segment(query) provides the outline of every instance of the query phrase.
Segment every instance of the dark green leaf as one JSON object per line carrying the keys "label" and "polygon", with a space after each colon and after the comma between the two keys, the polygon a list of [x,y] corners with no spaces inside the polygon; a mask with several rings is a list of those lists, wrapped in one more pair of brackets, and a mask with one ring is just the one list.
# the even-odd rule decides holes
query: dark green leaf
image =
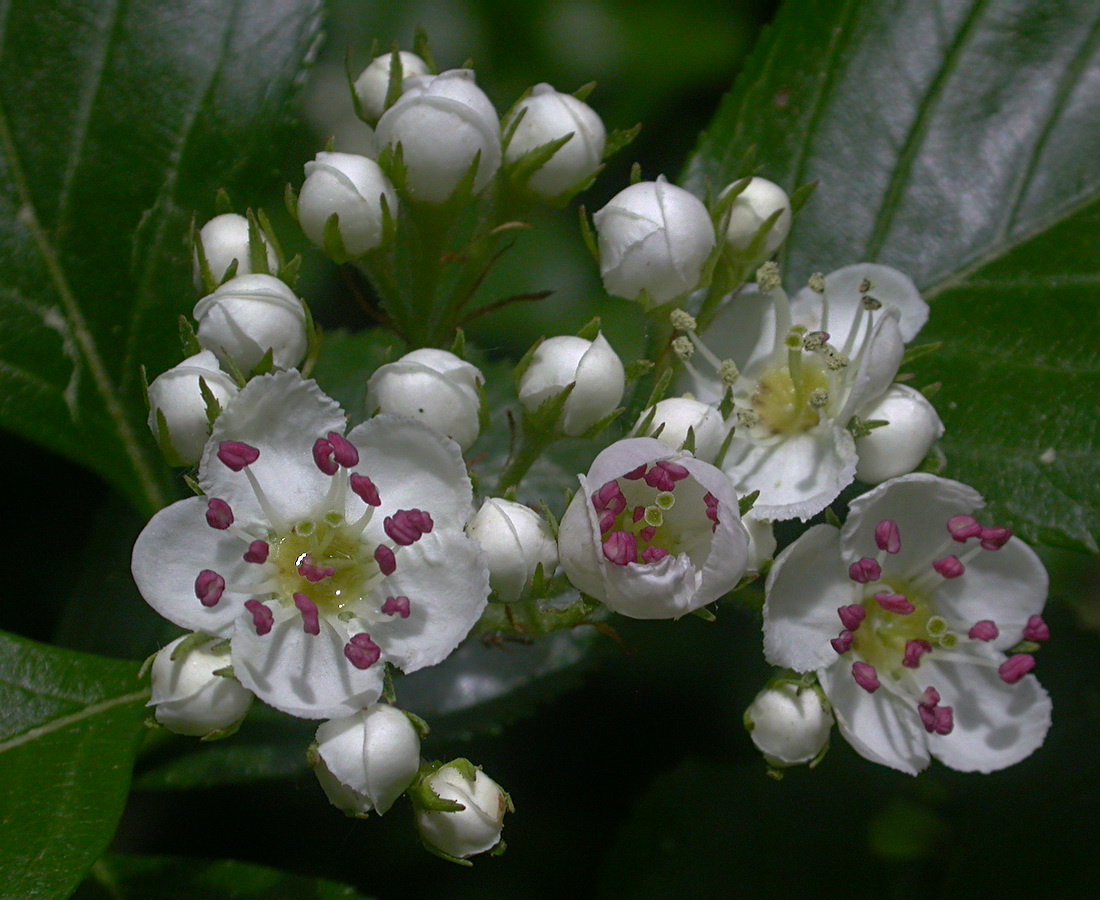
{"label": "dark green leaf", "polygon": [[0,764],[5,774],[0,786],[0,897],[42,899],[67,897],[91,864],[107,847],[125,802],[134,752],[141,734],[148,692],[136,678],[138,665],[55,649],[0,633]]}
{"label": "dark green leaf", "polygon": [[73,896],[75,900],[233,900],[363,900],[363,896],[350,887],[328,880],[290,874],[262,866],[227,860],[209,861],[169,857],[110,854],[97,863],[88,879]]}
{"label": "dark green leaf", "polygon": [[0,424],[97,470],[148,513],[164,505],[171,488],[146,424],[139,369],[146,364],[151,378],[178,361],[177,320],[194,302],[187,238],[192,211],[210,212],[217,186],[244,187],[243,171],[273,146],[272,133],[319,29],[320,0],[272,4],[257,0],[182,0],[172,3],[51,0],[13,0],[5,5],[0,30],[0,308],[5,323],[0,335]]}
{"label": "dark green leaf", "polygon": [[354,334],[342,330],[324,334],[321,351],[316,365],[311,373],[323,390],[340,403],[352,424],[358,424],[370,416],[374,410],[366,410],[366,392],[370,376],[383,363],[396,360],[405,352],[403,342],[390,332],[379,329]]}
{"label": "dark green leaf", "polygon": [[757,145],[758,173],[790,188],[816,180],[820,188],[798,217],[781,259],[792,287],[812,273],[860,261],[877,261],[908,271],[933,303],[932,318],[920,340],[944,340],[945,350],[921,361],[921,378],[946,382],[936,404],[947,427],[947,474],[972,483],[992,501],[994,512],[1028,538],[1093,548],[1100,529],[1100,449],[1095,427],[1100,415],[1100,321],[1090,289],[1100,278],[1094,239],[1100,171],[1093,162],[1100,147],[1100,10],[1091,0],[963,0],[953,3],[810,0],[786,5],[762,40],[688,165],[685,181],[700,193],[708,181],[715,189],[748,173],[734,170],[750,145]]}

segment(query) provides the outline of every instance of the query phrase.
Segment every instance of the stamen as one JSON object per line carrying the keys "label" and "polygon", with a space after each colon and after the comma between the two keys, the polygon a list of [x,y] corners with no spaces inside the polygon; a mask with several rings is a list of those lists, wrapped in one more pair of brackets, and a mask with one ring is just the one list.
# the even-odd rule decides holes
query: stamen
{"label": "stamen", "polygon": [[643,542],[648,543],[652,541],[658,527],[650,525],[645,527],[638,533]]}
{"label": "stamen", "polygon": [[216,457],[233,472],[240,472],[259,458],[260,450],[242,442],[232,441],[221,441]]}
{"label": "stamen", "polygon": [[956,556],[952,555],[945,558],[933,561],[932,565],[936,572],[947,579],[957,578],[964,574],[966,568]]}
{"label": "stamen", "polygon": [[383,576],[390,576],[396,569],[396,560],[393,551],[388,547],[384,545],[378,545],[375,550],[373,555],[375,560]]}
{"label": "stamen", "polygon": [[981,547],[986,550],[994,551],[999,549],[1010,540],[1013,535],[1012,531],[1006,527],[996,527],[992,528],[984,528],[980,534],[981,542]]}
{"label": "stamen", "polygon": [[647,465],[643,463],[635,469],[623,475],[622,477],[628,480],[638,480],[644,477],[646,473]]}
{"label": "stamen", "polygon": [[602,543],[602,551],[607,560],[617,565],[624,566],[629,563],[637,561],[637,555],[636,536],[630,532],[616,531],[610,534],[607,540]]}
{"label": "stamen", "polygon": [[856,604],[840,607],[837,611],[844,628],[853,632],[859,629],[867,614],[866,610],[863,606]]}
{"label": "stamen", "polygon": [[655,505],[645,508],[644,519],[647,526],[655,528],[660,527],[663,523],[663,511]]}
{"label": "stamen", "polygon": [[646,564],[658,562],[669,555],[669,551],[663,548],[651,546],[645,549],[641,555],[641,562]]}
{"label": "stamen", "polygon": [[712,493],[708,492],[704,496],[704,501],[706,508],[706,516],[712,523],[712,533],[715,531],[719,523],[718,513],[719,501]]}
{"label": "stamen", "polygon": [[1029,618],[1023,632],[1023,638],[1029,641],[1044,642],[1050,639],[1050,633],[1049,628],[1044,621],[1039,615],[1034,615]]}
{"label": "stamen", "polygon": [[336,574],[335,568],[328,566],[318,566],[311,555],[307,554],[300,560],[297,571],[300,576],[311,583],[317,583]]}
{"label": "stamen", "polygon": [[876,669],[871,665],[865,662],[857,661],[852,664],[852,675],[858,685],[869,693],[873,693],[879,689],[880,685]]}
{"label": "stamen", "polygon": [[687,332],[692,332],[697,330],[697,320],[683,309],[678,308],[671,311],[669,315],[669,319],[670,323],[675,330]]}
{"label": "stamen", "polygon": [[673,491],[677,482],[689,477],[689,471],[682,466],[662,459],[654,464],[643,477],[646,484],[651,487],[660,491],[669,492]]}
{"label": "stamen", "polygon": [[898,554],[901,548],[900,533],[897,523],[892,520],[882,520],[877,526],[875,532],[875,541],[879,550],[892,554]]}
{"label": "stamen", "polygon": [[312,635],[318,635],[320,631],[318,609],[315,603],[306,595],[302,593],[293,593],[293,599],[295,606],[301,614],[303,622],[303,629],[305,633]]}
{"label": "stamen", "polygon": [[382,614],[393,616],[396,615],[403,619],[407,619],[411,612],[409,597],[403,595],[396,597],[387,597],[381,609]]}
{"label": "stamen", "polygon": [[274,622],[274,616],[272,611],[260,601],[255,599],[250,599],[244,603],[245,609],[252,615],[254,627],[258,636],[263,636],[269,633],[272,629]]}
{"label": "stamen", "polygon": [[368,669],[378,661],[381,655],[381,651],[378,645],[373,642],[368,634],[362,633],[353,636],[344,648],[344,655],[355,668],[362,670]]}
{"label": "stamen", "polygon": [[642,520],[645,515],[646,507],[639,505],[632,510],[632,521],[636,523]]}
{"label": "stamen", "polygon": [[1036,663],[1034,656],[1027,654],[1017,654],[1010,657],[998,667],[999,677],[1007,684],[1013,685],[1018,682],[1035,667]]}
{"label": "stamen", "polygon": [[659,492],[655,499],[655,504],[657,508],[663,511],[669,511],[674,507],[676,500],[675,495],[670,492]]}
{"label": "stamen", "polygon": [[843,630],[837,638],[831,639],[830,643],[834,650],[840,655],[847,653],[851,648],[855,636],[851,630]]}
{"label": "stamen", "polygon": [[939,707],[940,695],[934,688],[930,687],[924,692],[922,699],[918,704],[918,713],[927,732],[943,735],[949,734],[953,729],[953,707]]}
{"label": "stamen", "polygon": [[920,664],[920,659],[924,654],[932,652],[932,645],[927,641],[919,639],[913,639],[906,642],[902,665],[908,668],[918,668]]}
{"label": "stamen", "polygon": [[205,516],[207,524],[211,527],[218,530],[224,530],[230,527],[234,521],[234,515],[229,505],[223,500],[216,498],[211,498],[208,502],[208,504]]}
{"label": "stamen", "polygon": [[616,516],[626,508],[626,500],[616,479],[606,483],[592,495],[592,502],[596,511],[611,510]]}
{"label": "stamen", "polygon": [[884,610],[900,615],[909,615],[913,613],[915,608],[904,595],[885,592],[875,593],[874,598]]}
{"label": "stamen", "polygon": [[268,558],[270,550],[269,544],[262,540],[255,540],[250,543],[248,549],[243,556],[244,561],[257,564],[262,564],[266,562]]}
{"label": "stamen", "polygon": [[350,477],[350,486],[352,491],[362,500],[371,507],[379,507],[381,502],[378,491],[376,487],[369,477],[354,472]]}
{"label": "stamen", "polygon": [[987,642],[995,640],[999,635],[999,630],[995,623],[991,620],[980,620],[974,624],[968,633],[968,637],[973,640],[978,640]]}
{"label": "stamen", "polygon": [[204,607],[212,608],[219,602],[225,589],[225,579],[212,570],[204,569],[199,574],[196,579],[194,588],[196,596]]}
{"label": "stamen", "polygon": [[881,567],[877,561],[868,557],[864,557],[849,566],[849,578],[854,581],[861,584],[873,583],[881,578]]}
{"label": "stamen", "polygon": [[334,457],[335,451],[331,443],[323,438],[318,438],[315,442],[312,448],[312,453],[314,461],[318,468],[325,474],[332,477],[339,470],[339,466]]}
{"label": "stamen", "polygon": [[609,509],[605,509],[599,513],[599,523],[600,533],[603,534],[610,530],[615,524],[617,517],[613,511]]}
{"label": "stamen", "polygon": [[333,450],[334,459],[340,466],[350,469],[357,465],[359,461],[359,453],[355,446],[343,436],[335,432],[328,432],[327,439]]}
{"label": "stamen", "polygon": [[398,510],[394,515],[385,518],[383,524],[385,533],[399,546],[408,546],[420,539],[423,535],[432,531],[433,522],[429,513],[418,509]]}
{"label": "stamen", "polygon": [[981,535],[983,529],[979,522],[973,517],[964,515],[959,515],[951,518],[947,521],[946,526],[951,535],[952,539],[960,543],[964,543],[971,538]]}

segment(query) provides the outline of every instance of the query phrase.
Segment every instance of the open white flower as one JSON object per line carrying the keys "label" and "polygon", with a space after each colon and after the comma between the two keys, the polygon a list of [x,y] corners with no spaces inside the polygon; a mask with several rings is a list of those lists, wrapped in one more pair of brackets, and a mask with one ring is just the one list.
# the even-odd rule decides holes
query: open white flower
{"label": "open white flower", "polygon": [[878,401],[889,388],[901,364],[905,343],[914,338],[928,317],[928,308],[912,281],[902,273],[881,265],[859,264],[837,270],[788,300],[775,270],[762,269],[761,288],[750,287],[720,309],[706,333],[706,345],[692,334],[696,349],[714,365],[715,375],[705,375],[689,361],[690,390],[703,401],[716,402],[731,385],[738,427],[722,465],[740,493],[761,492],[753,511],[760,517],[775,521],[798,517],[804,521],[823,509],[856,477],[857,444],[846,426]]}
{"label": "open white flower", "polygon": [[971,515],[984,504],[978,492],[957,482],[918,472],[888,481],[852,502],[845,527],[814,526],[778,556],[768,576],[764,620],[764,649],[769,662],[802,672],[815,671],[846,739],[865,758],[913,774],[926,767],[931,756],[957,770],[991,772],[1021,761],[1042,744],[1050,724],[1051,699],[1029,672],[1036,662],[1029,653],[1004,654],[1021,640],[1044,640],[1050,635],[1040,616],[1048,586],[1047,572],[1034,552],[1006,528],[984,527]]}
{"label": "open white flower", "polygon": [[198,472],[204,495],[175,503],[155,515],[135,542],[131,571],[144,598],[162,615],[184,628],[230,639],[234,673],[240,682],[273,707],[302,718],[346,717],[379,699],[385,662],[408,672],[439,663],[457,646],[480,616],[489,592],[487,568],[482,550],[462,532],[472,509],[472,488],[457,444],[410,419],[379,415],[344,434],[345,413],[313,383],[290,370],[253,379],[228,406],[216,422]]}
{"label": "open white flower", "polygon": [[739,516],[738,500],[729,479],[718,469],[649,437],[617,441],[597,456],[565,513],[559,531],[559,556],[564,571],[575,587],[619,613],[636,618],[676,618],[708,604],[734,588],[747,569],[749,538]]}

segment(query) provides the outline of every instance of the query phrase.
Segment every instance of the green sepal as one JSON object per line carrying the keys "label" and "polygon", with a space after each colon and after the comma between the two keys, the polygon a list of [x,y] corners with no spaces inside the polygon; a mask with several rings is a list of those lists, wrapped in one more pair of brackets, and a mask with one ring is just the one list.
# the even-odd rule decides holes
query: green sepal
{"label": "green sepal", "polygon": [[[417,778],[406,792],[415,808],[438,812],[458,812],[463,811],[467,808],[461,803],[441,798],[433,791],[428,783],[429,777],[444,766],[442,762],[434,761],[422,763]],[[468,760],[460,759],[447,764],[458,768],[461,773],[471,781],[476,778],[476,770]],[[466,776],[464,768],[458,765],[465,762],[473,774]]]}
{"label": "green sepal", "polygon": [[224,739],[232,736],[237,733],[243,723],[245,717],[242,717],[240,720],[222,729],[218,729],[210,732],[200,737],[200,741],[205,742],[210,742]]}
{"label": "green sepal", "polygon": [[631,144],[636,139],[642,128],[642,124],[638,123],[629,129],[614,129],[607,134],[602,160],[607,160],[612,156]]}
{"label": "green sepal", "polygon": [[[513,185],[524,186],[535,172],[543,166],[574,136],[576,132],[570,132],[546,143],[533,148],[517,159],[505,166],[503,170],[505,175]],[[525,109],[516,119],[522,118]]]}
{"label": "green sepal", "polygon": [[689,426],[687,432],[685,439],[680,449],[690,453],[694,456],[696,449],[696,438],[693,426]]}
{"label": "green sepal", "polygon": [[438,68],[431,53],[426,30],[419,26],[414,30],[413,52],[424,61],[429,71],[433,74],[438,74]]}
{"label": "green sepal", "polygon": [[199,376],[199,382],[200,394],[204,402],[208,425],[212,428],[217,418],[222,412],[221,405],[210,389],[204,376]]}
{"label": "green sepal", "polygon": [[646,402],[646,407],[652,407],[664,398],[673,378],[674,374],[673,369],[667,368],[661,373],[654,385]]}
{"label": "green sepal", "polygon": [[173,651],[169,659],[174,662],[194,650],[214,640],[213,637],[199,632],[195,632],[186,636]]}
{"label": "green sepal", "polygon": [[915,360],[938,351],[943,347],[943,341],[937,341],[906,347],[901,362],[901,366],[907,365]]}
{"label": "green sepal", "polygon": [[599,263],[600,257],[597,240],[588,217],[586,209],[582,204],[578,209],[580,229],[582,240],[595,261]]}
{"label": "green sepal", "polygon": [[545,340],[544,336],[537,339],[525,353],[517,363],[513,370],[512,375],[514,384],[518,387],[519,384],[530,365],[537,350]]}
{"label": "green sepal", "polygon": [[654,368],[655,364],[652,360],[642,358],[634,360],[625,367],[625,373],[627,384],[632,383],[647,374]]}
{"label": "green sepal", "polygon": [[383,672],[383,687],[380,696],[381,701],[392,705],[396,704],[396,693],[394,685],[393,670],[393,664],[386,662]]}
{"label": "green sepal", "polygon": [[403,65],[397,44],[394,43],[391,51],[386,94],[383,103],[383,113],[391,107],[401,96],[404,77],[403,72]]}
{"label": "green sepal", "polygon": [[178,321],[182,353],[185,358],[195,355],[201,352],[203,348],[199,342],[193,326],[188,318],[184,315],[180,315]]}
{"label": "green sepal", "polygon": [[[351,51],[350,45],[345,51],[344,58],[344,68],[345,78],[352,102],[354,112],[357,118],[369,125],[375,124],[366,115],[355,87],[357,77],[354,73],[352,68]],[[372,60],[377,55],[372,53]]]}
{"label": "green sepal", "polygon": [[229,214],[236,213],[229,195],[224,186],[216,191],[214,200],[215,212],[218,215]]}
{"label": "green sepal", "polygon": [[718,410],[724,421],[729,419],[735,408],[735,403],[733,395],[732,386],[726,386],[721,400],[718,406]]}
{"label": "green sepal", "polygon": [[233,665],[228,665],[215,670],[211,674],[220,677],[230,678],[236,680],[235,671]]}
{"label": "green sepal", "polygon": [[1042,649],[1042,645],[1038,642],[1026,640],[1022,640],[1011,648],[1008,652],[1008,655],[1033,654]]}
{"label": "green sepal", "polygon": [[284,203],[290,217],[296,222],[298,222],[298,200],[297,195],[292,185],[287,183],[284,193]]}
{"label": "green sepal", "polygon": [[735,434],[735,428],[730,427],[725,437],[714,462],[714,466],[721,469]]}
{"label": "green sepal", "polygon": [[752,177],[748,176],[731,183],[726,193],[721,194],[712,206],[711,217],[717,233],[721,234],[725,229],[721,226],[736,199],[748,186],[752,182]]}
{"label": "green sepal", "polygon": [[273,348],[269,347],[252,370],[249,376],[251,378],[271,373],[274,367],[273,358]]}
{"label": "green sepal", "polygon": [[739,515],[743,517],[752,510],[760,494],[758,489],[739,498]]}
{"label": "green sepal", "polygon": [[717,621],[717,616],[715,614],[705,607],[701,607],[692,611],[692,614],[706,622],[712,623]]}
{"label": "green sepal", "polygon": [[628,181],[630,186],[632,186],[641,182],[642,178],[642,171],[640,163],[636,162],[631,165]]}
{"label": "green sepal", "polygon": [[350,261],[351,257],[347,252],[343,242],[339,227],[339,213],[333,212],[326,220],[323,233],[323,249],[326,255],[335,263],[339,265]]}
{"label": "green sepal", "polygon": [[296,254],[293,258],[280,267],[277,277],[293,289],[297,282],[302,262],[302,258],[300,254]]}
{"label": "green sepal", "polygon": [[198,263],[201,283],[205,294],[210,294],[217,288],[218,284],[211,271],[199,230],[195,229],[195,220],[192,216],[190,231],[190,245],[192,256],[196,258]]}
{"label": "green sepal", "polygon": [[840,529],[842,524],[832,507],[828,506],[825,510],[825,516],[826,524],[830,525],[835,528]]}
{"label": "green sepal", "polygon": [[926,385],[919,389],[921,394],[928,400],[930,400],[937,395],[943,386],[942,382],[935,382],[930,384]]}
{"label": "green sepal", "polygon": [[431,731],[430,727],[424,719],[417,715],[406,710],[399,710],[403,713],[413,726],[421,740],[427,739]]}
{"label": "green sepal", "polygon": [[789,195],[792,215],[797,214],[805,205],[816,190],[818,186],[818,181],[812,181],[799,187]]}
{"label": "green sepal", "polygon": [[248,209],[246,215],[248,223],[249,243],[249,259],[251,271],[258,274],[272,275],[268,262],[264,235],[259,222],[252,210]]}
{"label": "green sepal", "polygon": [[306,352],[300,370],[304,378],[309,376],[319,356],[323,337],[322,329],[316,324],[309,306],[303,298],[299,297],[305,318],[305,328],[307,340]]}
{"label": "green sepal", "polygon": [[166,462],[173,467],[184,467],[188,464],[183,461],[178,452],[174,447],[163,411],[159,407],[155,411],[155,419],[157,426],[157,441]]}
{"label": "green sepal", "polygon": [[601,328],[601,317],[595,316],[575,334],[576,336],[588,341],[593,341],[599,336]]}
{"label": "green sepal", "polygon": [[946,468],[947,462],[946,455],[938,443],[933,445],[925,459],[920,463],[914,471],[931,474],[940,474]]}
{"label": "green sepal", "polygon": [[597,85],[597,81],[590,81],[576,89],[572,94],[575,98],[582,102],[586,102],[588,98]]}
{"label": "green sepal", "polygon": [[501,121],[505,123],[501,141],[502,149],[502,155],[506,153],[515,132],[527,113],[527,107],[515,112],[520,103],[532,94],[529,87],[515,102],[511,108],[501,117]]}
{"label": "green sepal", "polygon": [[188,488],[195,496],[202,497],[206,496],[205,492],[194,478],[188,474],[183,475],[183,481]]}

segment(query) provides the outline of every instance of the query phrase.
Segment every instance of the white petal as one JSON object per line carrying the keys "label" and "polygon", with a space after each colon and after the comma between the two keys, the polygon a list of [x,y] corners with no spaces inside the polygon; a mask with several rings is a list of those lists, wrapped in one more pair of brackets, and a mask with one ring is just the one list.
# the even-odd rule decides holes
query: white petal
{"label": "white petal", "polygon": [[589,481],[583,476],[579,476],[580,488],[572,499],[560,523],[558,541],[559,560],[568,579],[582,593],[602,601],[607,593],[602,572],[600,533],[596,516],[590,500],[592,489]]}
{"label": "white petal", "polygon": [[1013,538],[998,551],[984,551],[966,563],[966,572],[960,577],[944,581],[935,593],[935,610],[950,621],[970,626],[975,622],[988,619],[996,622],[1000,635],[990,646],[1003,651],[1018,643],[1029,617],[1040,613],[1047,598],[1049,583],[1047,571],[1034,551],[1019,539]]}
{"label": "white petal", "polygon": [[839,531],[830,525],[818,525],[809,529],[776,558],[767,578],[763,628],[765,656],[770,663],[804,673],[836,663],[837,655],[829,641],[838,636],[843,627],[837,609],[860,601],[859,594],[839,554]]}
{"label": "white petal", "polygon": [[914,473],[884,482],[851,502],[846,522],[841,532],[841,549],[846,562],[853,562],[862,556],[876,556],[875,529],[882,520],[894,520],[899,526],[901,549],[900,554],[888,556],[883,565],[884,574],[902,574],[915,564],[928,560],[949,536],[945,523],[953,516],[971,514],[985,504],[979,493],[972,488],[959,482],[924,473]]}
{"label": "white petal", "polygon": [[710,601],[696,602],[696,569],[686,554],[668,556],[656,563],[647,564],[631,563],[621,566],[608,562],[601,567],[606,591],[604,602],[612,610],[633,618],[644,619],[678,618]]}
{"label": "white petal", "polygon": [[245,543],[228,532],[211,528],[205,521],[207,502],[204,498],[195,497],[176,502],[155,514],[140,534],[133,548],[131,570],[139,591],[146,602],[164,617],[186,629],[224,637],[228,637],[244,602],[254,595],[226,590],[218,604],[209,608],[202,605],[195,593],[195,581],[201,571],[209,569],[222,576],[229,585],[243,586],[259,582],[264,578],[259,566],[244,562]]}
{"label": "white petal", "polygon": [[823,423],[814,430],[793,435],[767,446],[750,445],[747,454],[739,449],[748,446],[735,438],[726,457],[725,471],[733,480],[740,494],[761,491],[753,510],[759,517],[774,521],[798,518],[804,521],[822,510],[839,495],[842,490],[853,481],[857,457],[853,438],[846,429]]}
{"label": "white petal", "polygon": [[[379,415],[354,428],[347,436],[360,452],[360,461],[354,470],[370,478],[378,489],[381,505],[375,512],[372,526],[400,509],[421,509],[430,512],[436,528],[462,528],[472,513],[472,487],[459,446],[453,441],[415,420],[399,416]],[[361,515],[363,508],[361,502],[352,494],[348,502],[349,519]]]}
{"label": "white petal", "polygon": [[396,617],[379,627],[372,637],[382,648],[385,659],[410,672],[439,663],[455,649],[477,621],[486,605],[489,589],[487,561],[479,546],[460,531],[432,531],[410,546],[400,549],[397,555],[397,570],[385,581],[386,596],[408,596],[410,613],[407,619]]}
{"label": "white petal", "polygon": [[890,692],[885,685],[870,695],[855,682],[848,663],[845,659],[817,672],[819,681],[833,708],[841,732],[855,750],[867,759],[913,775],[928,766],[929,756],[925,735],[914,702],[911,709],[906,700]]}
{"label": "white petal", "polygon": [[[866,278],[872,282],[871,296],[880,301],[884,308],[894,308],[899,312],[901,336],[906,343],[912,340],[927,321],[929,309],[912,280],[902,272],[883,265],[862,263],[844,267],[825,276],[826,293],[829,305],[828,331],[833,345],[839,348],[845,342],[861,304],[860,284]],[[796,321],[812,330],[820,327],[821,297],[807,288],[801,289],[791,302]]]}
{"label": "white petal", "polygon": [[1015,685],[1004,684],[995,668],[950,661],[937,663],[933,653],[922,665],[919,673],[922,681],[935,688],[941,695],[940,705],[953,707],[954,729],[948,736],[929,735],[928,742],[932,755],[948,766],[957,770],[987,773],[1005,768],[1024,759],[1042,745],[1051,723],[1052,704],[1048,694],[1033,675],[1027,675]]}
{"label": "white petal", "polygon": [[[775,306],[771,299],[762,295],[756,285],[747,285],[741,292],[726,299],[701,336],[707,347],[721,360],[732,359],[743,372],[770,354],[773,348],[775,333]],[[696,355],[693,362],[702,379],[686,376],[682,386],[704,402],[713,403],[722,399],[723,387],[706,362]]]}
{"label": "white petal", "polygon": [[238,617],[231,645],[235,677],[268,705],[299,718],[322,719],[345,717],[375,702],[381,694],[385,657],[366,670],[355,668],[344,655],[344,647],[350,638],[348,634],[321,615],[319,635],[304,633],[301,616],[292,607],[275,609],[275,625],[266,635],[257,635],[250,613]]}
{"label": "white petal", "polygon": [[261,456],[249,468],[279,515],[291,522],[308,517],[327,490],[330,479],[317,468],[311,451],[316,440],[331,431],[344,432],[345,415],[336,402],[323,393],[314,381],[303,379],[297,371],[291,370],[255,378],[246,385],[216,420],[200,466],[200,484],[207,495],[227,501],[237,517],[258,520],[265,519],[244,472],[234,473],[216,459],[220,441],[239,441],[257,448]]}
{"label": "white petal", "polygon": [[890,387],[897,373],[904,355],[904,345],[896,315],[892,311],[879,319],[872,334],[870,346],[866,350],[854,375],[852,386],[837,420],[842,423],[847,423],[860,407],[880,396]]}

